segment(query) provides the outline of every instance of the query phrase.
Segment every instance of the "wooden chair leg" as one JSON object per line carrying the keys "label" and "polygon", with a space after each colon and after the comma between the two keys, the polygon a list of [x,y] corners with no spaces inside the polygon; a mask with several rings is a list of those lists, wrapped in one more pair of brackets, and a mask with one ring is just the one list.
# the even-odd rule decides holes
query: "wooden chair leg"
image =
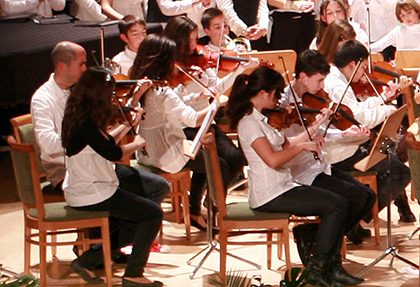
{"label": "wooden chair leg", "polygon": [[29,240],[31,233],[31,229],[26,226],[25,227],[25,234],[24,253],[24,275],[26,275],[30,273],[31,253],[31,245],[28,240]]}
{"label": "wooden chair leg", "polygon": [[[376,244],[379,245],[381,240],[380,233],[380,229],[379,212],[378,201],[377,199],[372,209],[372,216],[374,223],[374,228]],[[370,188],[375,191],[376,195],[377,193],[377,183],[376,178],[375,176],[375,180],[371,182]]]}
{"label": "wooden chair leg", "polygon": [[112,269],[111,254],[110,233],[109,227],[108,218],[106,218],[102,227],[101,228],[101,234],[103,241],[102,247],[103,249],[103,254],[106,279],[107,287],[112,287]]}
{"label": "wooden chair leg", "polygon": [[267,246],[267,268],[270,269],[271,269],[272,261],[272,250],[273,234],[271,233],[267,233],[267,241],[270,243]]}
{"label": "wooden chair leg", "polygon": [[39,265],[40,275],[40,280],[39,282],[41,287],[45,287],[47,282],[47,261],[46,257],[47,249],[46,247],[47,235],[46,231],[41,231],[40,229],[39,234],[39,243],[40,261]]}

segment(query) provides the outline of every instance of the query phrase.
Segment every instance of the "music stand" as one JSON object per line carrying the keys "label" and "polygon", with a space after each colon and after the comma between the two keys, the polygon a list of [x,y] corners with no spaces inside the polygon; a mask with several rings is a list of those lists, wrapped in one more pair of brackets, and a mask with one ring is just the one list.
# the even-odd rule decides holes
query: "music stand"
{"label": "music stand", "polygon": [[389,265],[391,267],[395,257],[408,264],[416,268],[419,268],[419,266],[399,255],[396,247],[392,245],[391,222],[391,211],[392,193],[390,187],[390,172],[391,155],[395,147],[395,140],[393,139],[398,132],[398,130],[406,111],[407,105],[403,105],[394,113],[387,118],[384,122],[372,148],[369,155],[364,159],[354,165],[355,168],[363,172],[364,172],[372,167],[382,160],[387,159],[387,173],[388,191],[389,201],[387,207],[387,241],[388,247],[381,256],[380,256],[367,266],[358,272],[355,276],[359,276],[378,263],[388,255],[392,255],[393,256]]}

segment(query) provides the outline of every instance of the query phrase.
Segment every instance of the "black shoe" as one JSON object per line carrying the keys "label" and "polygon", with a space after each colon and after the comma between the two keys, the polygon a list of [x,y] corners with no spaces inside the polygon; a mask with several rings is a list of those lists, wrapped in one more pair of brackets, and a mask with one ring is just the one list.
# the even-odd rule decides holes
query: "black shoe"
{"label": "black shoe", "polygon": [[316,286],[339,287],[343,287],[346,286],[339,282],[332,279],[328,271],[329,269],[329,265],[328,260],[320,258],[313,256],[308,263],[307,269],[308,273],[307,282]]}
{"label": "black shoe", "polygon": [[104,280],[98,277],[92,277],[86,270],[83,266],[81,266],[77,259],[73,261],[70,266],[70,269],[77,274],[88,283],[91,284],[103,284],[104,282]]}
{"label": "black shoe", "polygon": [[352,286],[357,285],[365,281],[363,280],[365,279],[357,277],[350,274],[340,265],[339,267],[333,267],[330,272],[330,278],[334,281],[344,284],[346,286]]}
{"label": "black shoe", "polygon": [[398,209],[398,214],[399,212],[400,217],[399,221],[408,223],[415,222],[416,222],[416,219],[414,215],[411,211],[412,210],[408,210],[402,209],[401,211],[399,207]]}
{"label": "black shoe", "polygon": [[371,230],[369,229],[364,229],[359,223],[356,228],[356,235],[362,238],[372,237],[371,236]]}
{"label": "black shoe", "polygon": [[127,280],[123,278],[122,283],[122,287],[162,287],[163,285],[163,283],[159,281],[155,281],[151,283],[140,283],[128,280]]}
{"label": "black shoe", "polygon": [[[208,229],[197,222],[197,221],[190,217],[190,219],[191,225],[197,228],[201,231],[206,232],[207,230]],[[212,233],[213,236],[218,234],[219,232],[219,230],[213,228]]]}
{"label": "black shoe", "polygon": [[357,226],[356,224],[356,226],[346,233],[346,236],[353,244],[358,245],[363,243],[363,239],[359,236],[358,236],[356,232]]}

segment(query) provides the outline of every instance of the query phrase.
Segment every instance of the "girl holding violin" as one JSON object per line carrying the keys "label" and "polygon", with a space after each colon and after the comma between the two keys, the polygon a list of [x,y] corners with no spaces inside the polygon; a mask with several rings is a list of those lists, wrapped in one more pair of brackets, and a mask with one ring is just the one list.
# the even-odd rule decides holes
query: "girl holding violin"
{"label": "girl holding violin", "polygon": [[[310,153],[302,152],[291,161],[291,172],[295,180],[300,183],[326,189],[339,194],[345,198],[349,204],[349,216],[346,224],[345,233],[350,240],[356,244],[362,243],[361,236],[356,235],[356,230],[360,231],[358,223],[366,214],[370,213],[372,207],[376,199],[375,193],[370,189],[342,171],[331,167],[328,161],[321,156],[321,160],[314,160],[314,158]],[[306,107],[319,109],[328,107],[331,101],[327,99],[324,103],[314,101],[311,95],[318,95],[324,86],[323,81],[330,71],[330,67],[326,60],[318,51],[312,50],[307,50],[300,54],[297,60],[295,69],[296,77],[285,90],[280,101],[283,105],[294,105],[296,101]],[[328,141],[339,139],[345,137],[361,137],[366,138],[371,132],[363,125],[357,126],[344,117],[340,117],[335,124],[346,129],[344,130],[328,129],[326,134],[324,129],[320,128],[317,134],[325,135],[325,139]],[[303,127],[296,124],[293,124],[284,130],[284,134],[290,139],[295,137],[303,131]],[[334,254],[334,263],[339,266],[341,262],[340,248]],[[307,233],[303,235],[309,237],[305,240],[309,241],[315,237]],[[295,238],[299,241],[299,233],[295,232]]]}
{"label": "girl holding violin", "polygon": [[[349,82],[353,74],[352,82],[357,82],[361,79],[368,64],[368,59],[369,54],[365,46],[359,42],[354,40],[350,40],[339,44],[335,57],[334,64],[331,68],[331,72],[326,76],[324,90],[328,93],[330,99],[336,103],[341,102],[351,110],[356,120],[371,129],[382,123],[387,117],[397,110],[394,106],[384,104],[384,100],[379,97],[370,97],[358,99],[355,94],[352,87],[348,87]],[[371,148],[372,144],[367,137],[347,137],[342,139],[338,139],[333,142],[326,142],[323,148],[323,153],[325,157],[336,168],[346,171],[354,170],[353,165],[368,155]],[[395,202],[397,206],[402,220],[408,214],[412,215],[405,194],[405,187],[409,183],[411,178],[409,169],[404,163],[400,162],[396,156],[392,155],[391,160],[391,184],[392,198],[395,199],[399,196],[401,196],[399,200]],[[380,210],[388,205],[388,185],[387,180],[378,180],[378,202]],[[370,169],[378,171],[378,179],[387,178],[387,164],[385,159]],[[383,89],[382,96],[385,100],[394,96],[397,89],[397,85],[391,83]]]}
{"label": "girl holding violin", "polygon": [[[149,157],[138,154],[138,161],[143,164],[153,166],[170,173],[176,173],[185,168],[190,169],[193,173],[193,178],[200,178],[201,182],[194,181],[191,187],[190,194],[191,212],[192,223],[201,230],[206,230],[206,223],[200,212],[202,187],[206,182],[206,170],[202,150],[193,160],[184,155],[183,142],[186,138],[183,127],[197,127],[201,125],[208,111],[209,107],[197,111],[185,104],[169,85],[172,79],[177,47],[174,41],[164,36],[152,34],[145,38],[139,49],[131,73],[131,78],[141,78],[146,77],[154,81],[160,80],[161,84],[148,89],[141,99],[142,106],[147,112],[139,128],[139,134],[146,140],[150,148],[148,149]],[[228,185],[228,177],[230,170],[228,162],[220,157],[223,178],[226,189]],[[221,105],[228,100],[221,97]]]}
{"label": "girl holding violin", "polygon": [[[89,68],[82,76],[72,91],[65,108],[62,129],[62,144],[69,159],[66,161],[67,169],[63,185],[64,192],[67,203],[74,208],[84,211],[108,211],[117,224],[111,226],[118,235],[118,248],[133,244],[133,250],[128,260],[127,265],[123,278],[122,286],[140,286],[161,287],[163,283],[146,278],[143,273],[148,259],[151,246],[161,227],[163,212],[158,204],[144,197],[122,188],[118,179],[113,162],[129,156],[137,150],[144,148],[146,144],[143,138],[135,136],[133,142],[122,145],[117,144],[122,138],[140,119],[142,114],[140,110],[135,111],[135,118],[131,124],[122,125],[110,132],[108,128],[114,111],[111,101],[115,83],[111,74],[106,70],[99,68]],[[101,279],[95,276],[92,271],[102,262],[102,250],[92,248],[72,262],[72,269],[89,283],[94,284],[102,283]]]}
{"label": "girl holding violin", "polygon": [[[176,62],[182,65],[186,65],[191,55],[196,51],[197,43],[197,25],[187,17],[183,16],[179,16],[169,20],[164,32],[165,35],[176,43],[177,47],[175,57]],[[221,160],[227,167],[225,176],[226,178],[226,188],[236,180],[243,169],[246,160],[241,149],[236,146],[225,134],[218,126],[213,124],[211,129],[214,129],[218,153]],[[205,231],[206,224],[201,216],[201,200],[205,189],[206,181],[205,172],[197,173],[193,173],[190,195],[190,205],[191,221],[193,225],[201,230]],[[211,92],[192,81],[190,83],[178,86],[175,90],[181,99],[188,105],[198,111],[209,107],[209,97],[213,96]],[[211,91],[223,92],[233,84],[234,77],[239,74],[247,67],[253,67],[257,65],[257,60],[252,59],[248,62],[240,65],[236,71],[220,80],[217,76],[217,73],[211,68],[199,68],[200,72],[199,81],[205,85],[210,85]],[[184,131],[188,140],[193,140],[198,132],[198,127],[184,125]]]}
{"label": "girl holding violin", "polygon": [[313,256],[308,256],[306,267],[311,284],[325,286],[336,286],[355,285],[361,283],[363,279],[352,276],[345,271],[341,265],[341,259],[333,265],[334,254],[341,249],[341,244],[346,227],[350,222],[350,205],[346,198],[338,193],[342,186],[336,186],[337,192],[296,182],[291,170],[292,162],[303,153],[308,153],[313,158],[313,152],[320,152],[323,140],[315,135],[320,125],[328,119],[329,113],[324,111],[312,125],[309,130],[315,141],[310,141],[307,132],[297,134],[292,140],[282,132],[267,124],[267,119],[263,114],[263,109],[272,109],[276,107],[281,93],[284,87],[284,80],[279,73],[267,67],[259,67],[249,75],[239,75],[235,81],[227,107],[227,112],[232,129],[237,129],[240,143],[248,161],[249,169],[249,201],[252,209],[264,212],[286,212],[299,216],[318,216],[323,219],[312,236],[316,239]]}

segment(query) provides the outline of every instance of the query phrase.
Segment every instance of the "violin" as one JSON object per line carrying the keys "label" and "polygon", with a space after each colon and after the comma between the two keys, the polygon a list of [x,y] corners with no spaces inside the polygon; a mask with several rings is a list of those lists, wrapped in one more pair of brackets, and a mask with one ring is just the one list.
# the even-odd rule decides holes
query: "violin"
{"label": "violin", "polygon": [[[334,110],[337,104],[332,102],[329,98],[328,94],[322,89],[314,95],[309,93],[305,93],[302,97],[302,103],[306,106],[312,108],[318,109],[320,110],[324,108],[329,108]],[[337,114],[333,115],[332,124],[337,128],[341,130],[345,130],[349,128],[353,125],[362,125],[358,121],[354,119],[353,114],[350,108],[342,104],[341,104],[339,108]]]}
{"label": "violin", "polygon": [[281,107],[274,109],[263,109],[262,113],[268,117],[268,123],[276,129],[281,131],[282,130],[289,127],[293,124],[297,124],[301,125],[302,124],[299,117],[297,109],[299,110],[303,117],[304,123],[306,125],[312,124],[315,120],[316,114],[320,113],[319,109],[306,108],[300,105],[296,106],[297,105],[293,104],[285,108]]}
{"label": "violin", "polygon": [[[223,49],[219,52],[215,52],[210,50],[206,47],[202,45],[197,45],[196,52],[192,54],[188,57],[186,62],[186,66],[191,66],[193,65],[198,66],[205,70],[209,68],[215,68],[219,67],[219,71],[232,72],[236,70],[239,66],[241,62],[248,62],[250,59],[239,57],[239,54],[233,50]],[[267,66],[274,69],[275,65],[265,60],[260,59],[260,65]]]}

